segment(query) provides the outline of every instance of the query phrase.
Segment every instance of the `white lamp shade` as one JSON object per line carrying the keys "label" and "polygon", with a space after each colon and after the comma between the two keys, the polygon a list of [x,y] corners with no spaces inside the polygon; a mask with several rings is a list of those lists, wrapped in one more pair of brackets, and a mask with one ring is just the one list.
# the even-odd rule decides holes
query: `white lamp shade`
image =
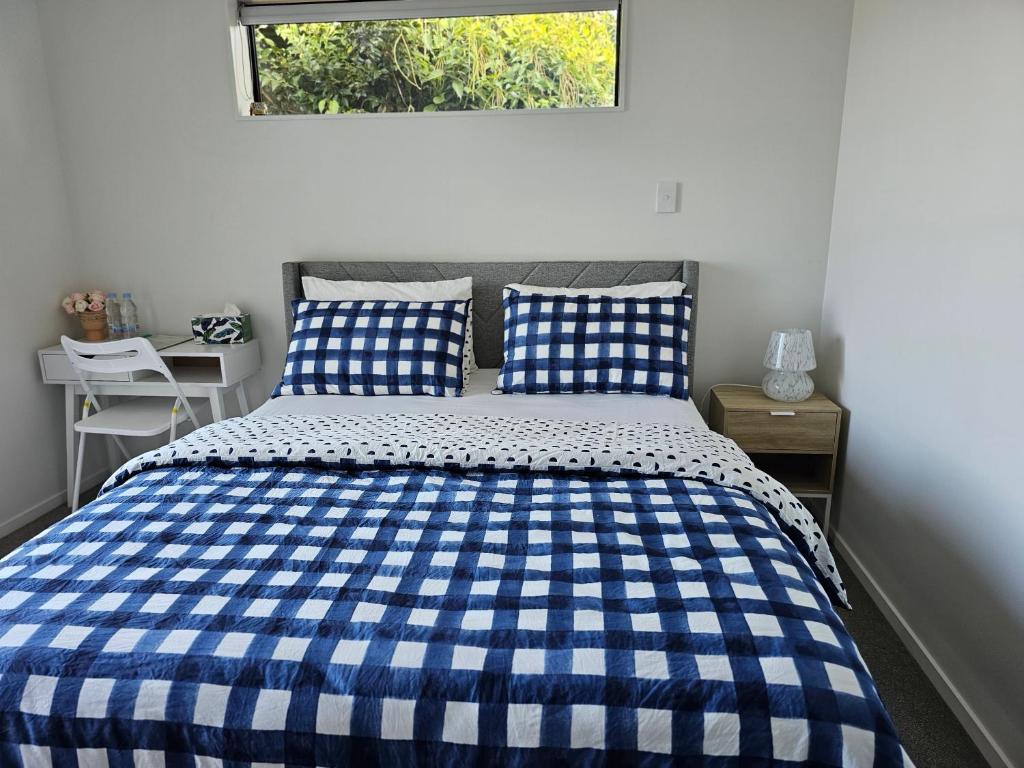
{"label": "white lamp shade", "polygon": [[786,329],[772,332],[768,348],[764,358],[764,366],[769,369],[779,371],[804,372],[816,369],[816,362],[811,331],[804,329]]}

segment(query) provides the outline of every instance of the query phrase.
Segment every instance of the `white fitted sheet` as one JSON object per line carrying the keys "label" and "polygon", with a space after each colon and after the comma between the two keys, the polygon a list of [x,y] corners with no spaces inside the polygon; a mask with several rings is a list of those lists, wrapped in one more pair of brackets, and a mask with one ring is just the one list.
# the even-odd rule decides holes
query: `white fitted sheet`
{"label": "white fitted sheet", "polygon": [[632,394],[581,394],[493,395],[492,391],[497,381],[498,369],[481,369],[472,374],[462,397],[316,395],[284,396],[269,400],[252,413],[258,416],[293,415],[349,415],[385,413],[478,415],[608,422],[657,423],[707,427],[693,400],[679,400],[666,397]]}

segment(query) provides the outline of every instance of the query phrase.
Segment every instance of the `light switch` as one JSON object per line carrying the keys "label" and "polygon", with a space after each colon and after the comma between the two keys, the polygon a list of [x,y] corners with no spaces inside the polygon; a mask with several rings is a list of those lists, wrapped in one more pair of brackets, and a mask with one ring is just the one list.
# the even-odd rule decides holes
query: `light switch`
{"label": "light switch", "polygon": [[656,213],[677,213],[678,182],[674,181],[661,181],[657,183]]}

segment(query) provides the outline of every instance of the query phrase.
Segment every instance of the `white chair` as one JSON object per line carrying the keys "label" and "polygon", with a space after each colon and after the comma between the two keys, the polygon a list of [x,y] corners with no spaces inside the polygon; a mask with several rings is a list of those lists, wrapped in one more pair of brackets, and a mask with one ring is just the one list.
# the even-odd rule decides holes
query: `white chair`
{"label": "white chair", "polygon": [[[133,458],[120,437],[153,437],[169,431],[171,441],[175,440],[177,424],[189,419],[197,429],[200,425],[194,410],[167,366],[150,342],[142,337],[95,343],[80,342],[62,335],[61,344],[78,377],[85,394],[81,420],[74,427],[80,436],[74,483],[72,511],[76,511],[78,507],[86,434],[108,435],[113,439],[127,460]],[[130,372],[151,371],[161,374],[173,388],[178,396],[174,399],[161,397],[139,397],[102,409],[90,388],[85,373],[105,374]]]}

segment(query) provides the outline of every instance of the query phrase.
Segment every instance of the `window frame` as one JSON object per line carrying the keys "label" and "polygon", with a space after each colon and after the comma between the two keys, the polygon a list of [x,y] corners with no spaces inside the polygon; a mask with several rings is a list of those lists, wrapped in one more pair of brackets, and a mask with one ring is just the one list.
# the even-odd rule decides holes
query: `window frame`
{"label": "window frame", "polygon": [[[616,79],[613,105],[592,107],[537,107],[517,109],[493,109],[398,112],[346,112],[335,114],[311,113],[266,115],[254,115],[249,112],[250,103],[261,101],[261,87],[259,77],[255,35],[255,25],[245,25],[236,15],[235,26],[239,36],[234,47],[236,58],[236,97],[239,107],[238,118],[251,122],[337,119],[346,120],[356,119],[447,118],[472,116],[555,115],[591,115],[626,111],[627,37],[629,9],[633,0],[619,0],[616,36]],[[313,23],[298,21],[290,23]]]}

